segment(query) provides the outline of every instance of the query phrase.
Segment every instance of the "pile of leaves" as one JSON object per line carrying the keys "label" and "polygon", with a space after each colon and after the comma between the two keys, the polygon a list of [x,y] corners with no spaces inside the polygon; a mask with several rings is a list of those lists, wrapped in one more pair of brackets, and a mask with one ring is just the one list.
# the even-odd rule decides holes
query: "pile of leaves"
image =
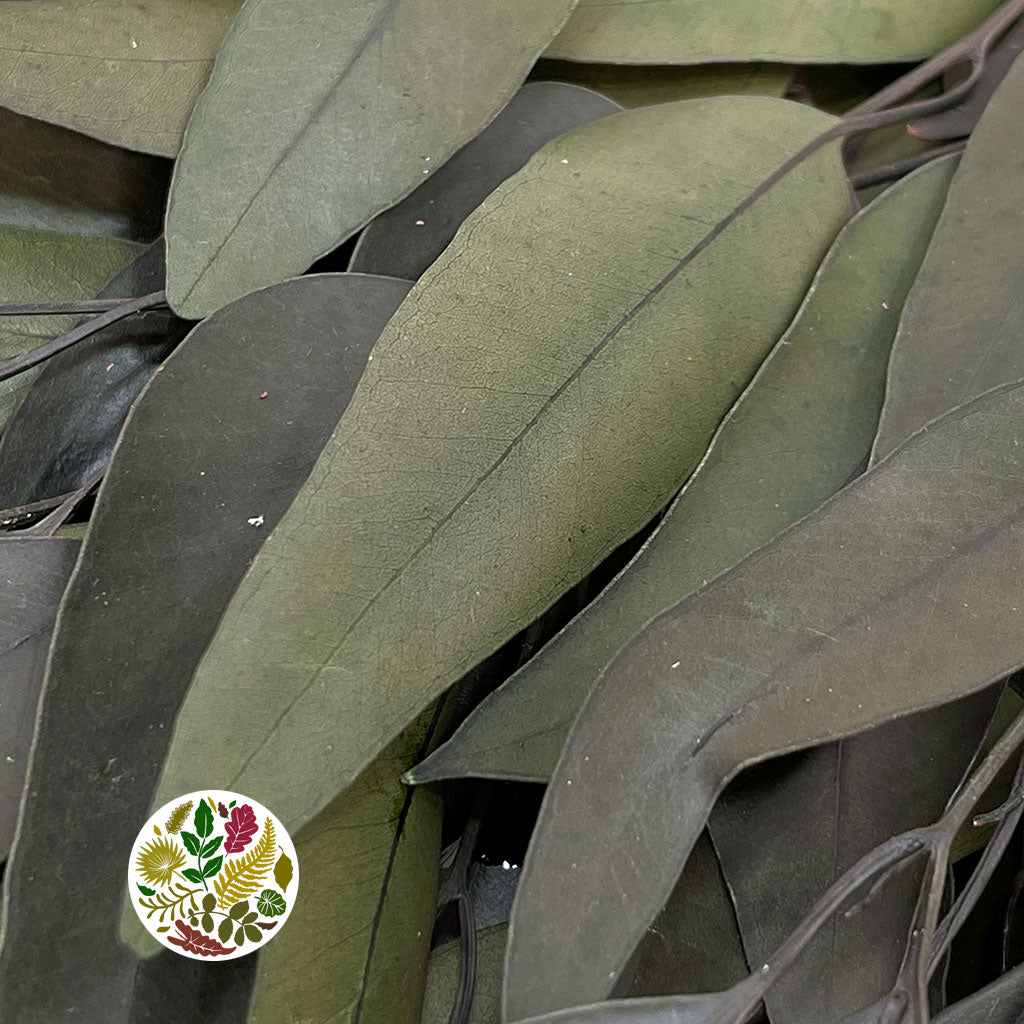
{"label": "pile of leaves", "polygon": [[[928,1024],[1024,1022],[1024,685],[1024,149],[1024,0],[645,0],[366,0],[341,5],[318,0],[4,0],[0,17],[0,1015],[9,1024],[288,1024]],[[294,837],[302,876],[286,926],[271,931],[284,898],[255,884],[168,909],[161,864],[191,856],[200,881],[227,870],[210,832],[215,809],[239,849],[262,827],[251,812],[177,800],[207,788],[240,793],[274,810]],[[177,801],[139,888],[187,958],[156,945],[135,917],[125,865],[138,830],[156,808]]]}

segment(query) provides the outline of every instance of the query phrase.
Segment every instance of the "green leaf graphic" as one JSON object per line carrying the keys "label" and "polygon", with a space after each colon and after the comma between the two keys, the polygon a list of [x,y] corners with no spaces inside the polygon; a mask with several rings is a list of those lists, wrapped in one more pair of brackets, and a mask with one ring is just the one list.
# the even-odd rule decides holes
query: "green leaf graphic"
{"label": "green leaf graphic", "polygon": [[137,882],[137,887],[144,895],[148,896],[152,896],[156,894],[156,890],[148,888],[138,883]]}
{"label": "green leaf graphic", "polygon": [[210,856],[218,850],[223,840],[224,836],[216,836],[205,844],[199,852],[198,856],[205,858]]}
{"label": "green leaf graphic", "polygon": [[278,916],[284,913],[287,907],[286,901],[280,894],[271,889],[266,889],[262,891],[257,900],[257,908],[260,913],[269,917]]}
{"label": "green leaf graphic", "polygon": [[289,884],[293,876],[293,867],[292,862],[286,853],[282,853],[274,866],[274,878],[276,883],[282,892],[286,891]]}
{"label": "green leaf graphic", "polygon": [[193,868],[188,868],[183,870],[182,874],[190,881],[197,883],[202,883],[203,877],[200,872]]}
{"label": "green leaf graphic", "polygon": [[194,817],[194,826],[199,837],[205,838],[211,834],[213,826],[213,813],[207,802],[201,801],[197,808]]}
{"label": "green leaf graphic", "polygon": [[193,833],[182,831],[180,834],[182,840],[188,851],[194,856],[200,855],[201,844],[198,838]]}
{"label": "green leaf graphic", "polygon": [[223,862],[223,856],[221,855],[212,859],[205,864],[202,869],[202,874],[204,878],[209,878],[215,876],[219,871]]}

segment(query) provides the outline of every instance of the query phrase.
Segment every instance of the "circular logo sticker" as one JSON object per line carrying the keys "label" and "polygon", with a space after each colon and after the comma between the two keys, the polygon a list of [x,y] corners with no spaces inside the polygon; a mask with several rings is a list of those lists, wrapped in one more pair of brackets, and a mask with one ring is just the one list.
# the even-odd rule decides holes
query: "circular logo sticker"
{"label": "circular logo sticker", "polygon": [[298,862],[292,841],[277,817],[256,801],[236,793],[210,789],[187,794],[162,806],[145,824],[134,842],[129,863],[129,882],[132,904],[148,932],[180,955],[200,959],[232,959],[257,951],[278,932],[289,916],[298,887]]}

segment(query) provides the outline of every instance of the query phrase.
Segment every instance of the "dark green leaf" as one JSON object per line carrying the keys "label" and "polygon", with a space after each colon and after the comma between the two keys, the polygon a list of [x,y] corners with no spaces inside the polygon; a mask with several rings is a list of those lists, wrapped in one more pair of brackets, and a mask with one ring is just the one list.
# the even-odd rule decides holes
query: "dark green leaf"
{"label": "dark green leaf", "polygon": [[[501,982],[508,925],[501,924],[478,930],[475,939],[477,946],[477,968],[475,992],[467,1024],[501,1024]],[[431,951],[420,1024],[448,1024],[458,987],[461,955],[461,944],[457,941],[451,941]]]}
{"label": "dark green leaf", "polygon": [[644,623],[741,559],[825,500],[860,470],[870,449],[884,393],[887,361],[902,304],[925,251],[956,162],[955,157],[933,163],[895,185],[856,216],[835,239],[798,314],[751,385],[726,418],[701,463],[649,541],[615,582],[544,648],[474,711],[453,738],[410,775],[416,783],[464,775],[548,781],[579,707],[601,669]]}
{"label": "dark green leaf", "polygon": [[201,847],[201,843],[198,837],[187,831],[181,830],[180,836],[188,852],[194,856],[198,855]]}
{"label": "dark green leaf", "polygon": [[[47,361],[0,439],[0,506],[13,507],[77,490],[107,463],[130,407],[158,365],[184,337],[191,325],[166,311],[157,310],[122,320]],[[134,260],[99,293],[100,297],[136,297],[160,290],[164,283],[163,242],[158,241]]]}
{"label": "dark green leaf", "polygon": [[[81,568],[63,606],[61,636],[53,649],[43,699],[46,705],[30,771],[34,793],[4,880],[11,894],[0,964],[0,1005],[31,1005],[50,1020],[66,1017],[68,1006],[107,1022],[131,999],[135,960],[116,939],[127,855],[149,803],[172,722],[195,666],[241,576],[307,475],[356,386],[371,345],[410,286],[399,281],[331,274],[292,282],[253,296],[198,327],[153,379],[135,404],[94,511]],[[52,985],[52,966],[31,953],[40,942],[62,959],[61,986]],[[67,929],[69,912],[94,923],[90,929]],[[62,877],[60,906],[53,898],[53,877]],[[59,825],[67,819],[80,823],[74,830]],[[263,527],[247,521],[263,515]]]}
{"label": "dark green leaf", "polygon": [[144,894],[142,895],[152,896],[156,894],[156,890],[146,887],[136,882],[138,889]]}
{"label": "dark green leaf", "polygon": [[998,0],[967,0],[952,5],[944,0],[891,0],[883,6],[870,0],[847,0],[839,11],[827,1],[776,3],[748,0],[723,3],[712,0],[649,0],[645,2],[609,3],[605,0],[581,0],[567,24],[545,55],[583,61],[622,63],[700,64],[709,62],[763,60],[796,63],[881,63],[925,59],[972,30],[998,6]]}
{"label": "dark green leaf", "polygon": [[978,691],[1024,662],[1021,523],[1024,519],[1024,468],[1017,435],[1024,410],[1024,384],[997,389],[930,427],[801,522],[690,598],[654,619],[606,669],[575,724],[547,794],[512,917],[505,1009],[509,1019],[603,998],[643,932],[666,898],[723,785],[743,767],[779,753],[839,738]]}
{"label": "dark green leaf", "polygon": [[[396,732],[467,670],[528,624],[661,509],[699,460],[715,428],[790,319],[825,250],[848,214],[848,187],[833,147],[824,148],[751,199],[751,191],[834,121],[806,107],[762,97],[729,97],[648,107],[613,115],[556,138],[469,217],[453,243],[420,280],[381,337],[357,394],[307,484],[238,589],[199,668],[178,718],[157,801],[220,778],[278,811],[292,832],[309,820],[362,771]],[[219,719],[225,693],[241,695],[255,687],[266,699],[239,705],[227,743]]]}
{"label": "dark green leaf", "polygon": [[213,827],[213,813],[206,800],[200,800],[194,814],[194,826],[199,837],[205,838],[211,834]]}
{"label": "dark green leaf", "polygon": [[375,217],[360,236],[348,268],[352,271],[387,274],[414,280],[442,253],[468,215],[503,181],[521,168],[536,151],[560,133],[622,109],[617,103],[591,91],[571,85],[549,82],[537,82],[524,85],[492,122],[397,205]]}
{"label": "dark green leaf", "polygon": [[216,875],[219,871],[223,862],[223,856],[216,856],[202,867],[202,874],[204,878],[210,878]]}
{"label": "dark green leaf", "polygon": [[34,728],[47,651],[58,606],[78,554],[79,541],[66,539],[1,537],[0,542],[0,711],[0,861],[6,858],[13,842]]}
{"label": "dark green leaf", "polygon": [[238,7],[238,0],[183,0],[126,4],[119,0],[64,0],[59,4],[26,0],[0,2],[0,104],[18,112],[66,126],[126,148],[172,156],[177,152],[187,117],[208,76],[218,46]]}
{"label": "dark green leaf", "polygon": [[204,845],[199,852],[199,856],[205,858],[210,856],[218,850],[224,838],[223,836],[216,836]]}
{"label": "dark green leaf", "polygon": [[[169,299],[181,316],[197,318],[254,289],[297,274],[406,194],[488,124],[519,86],[537,57],[564,23],[576,0],[481,0],[469,5],[454,0],[371,0],[342,18],[333,0],[311,0],[297,7],[291,0],[260,0],[243,6],[226,37],[208,87],[197,103],[174,175],[167,217]],[[453,52],[466,58],[437,59]]]}
{"label": "dark green leaf", "polygon": [[190,881],[194,883],[202,883],[203,877],[201,873],[196,869],[192,868],[183,869],[182,874]]}
{"label": "dark green leaf", "polygon": [[286,902],[282,896],[274,890],[270,889],[265,889],[261,893],[257,901],[257,907],[260,914],[270,917],[277,916],[284,913],[287,906]]}
{"label": "dark green leaf", "polygon": [[1024,207],[1016,200],[1024,184],[1024,124],[1019,113],[1024,100],[1024,58],[1017,59],[993,97],[969,143],[949,189],[949,197],[903,315],[894,346],[887,393],[873,455],[876,459],[889,453],[908,436],[942,413],[995,385],[1024,376],[1024,347],[1020,343],[1018,320],[1021,289],[1021,264],[1016,255],[1024,222]]}

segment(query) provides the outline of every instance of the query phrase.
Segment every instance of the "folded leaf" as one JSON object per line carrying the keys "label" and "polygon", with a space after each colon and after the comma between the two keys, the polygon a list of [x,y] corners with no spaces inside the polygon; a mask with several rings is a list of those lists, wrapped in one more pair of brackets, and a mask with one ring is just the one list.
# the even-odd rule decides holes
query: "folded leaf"
{"label": "folded leaf", "polygon": [[[701,456],[714,429],[781,332],[848,209],[847,186],[834,147],[823,149],[753,197],[750,193],[832,120],[794,103],[754,97],[688,101],[615,114],[555,139],[472,214],[455,240],[416,285],[381,337],[359,389],[308,483],[247,574],[204,657],[179,716],[157,801],[200,773],[278,809],[291,832],[309,820],[360,773],[392,737],[460,676],[530,622],[661,509]],[[255,690],[262,699],[239,705],[227,736],[216,723],[224,695]]]}
{"label": "folded leaf", "polygon": [[888,389],[872,457],[884,457],[913,432],[937,416],[993,386],[1024,376],[1024,346],[1020,345],[1019,318],[1020,297],[1024,282],[1024,262],[1018,258],[1019,240],[1024,227],[1024,209],[1016,199],[1024,185],[1024,126],[1018,113],[1024,100],[1024,58],[1018,57],[996,91],[971,138],[949,190],[948,200],[902,317],[893,350]]}
{"label": "folded leaf", "polygon": [[170,156],[176,155],[186,120],[208,76],[219,44],[239,6],[239,0],[155,0],[140,4],[132,0],[64,0],[59,4],[32,0],[5,0],[0,6],[0,104],[12,110],[61,125],[129,149]]}
{"label": "folded leaf", "polygon": [[[475,939],[477,946],[477,969],[475,990],[467,1024],[501,1024],[500,1002],[501,998],[501,981],[508,926],[500,924],[478,930]],[[420,1024],[448,1024],[458,988],[461,953],[460,941],[451,941],[431,951]]]}
{"label": "folded leaf", "polygon": [[998,6],[998,0],[966,0],[955,5],[939,0],[890,0],[885,5],[868,0],[848,0],[839,8],[826,0],[772,0],[735,0],[729,4],[714,0],[627,0],[615,4],[602,0],[581,0],[567,24],[549,48],[545,56],[584,61],[679,64],[758,60],[803,63],[878,63],[919,60],[938,52],[972,30]]}
{"label": "folded leaf", "polygon": [[546,143],[563,132],[622,109],[617,103],[589,90],[557,82],[534,82],[525,84],[487,127],[429,176],[401,202],[375,217],[361,234],[349,264],[349,271],[389,274],[412,280],[417,279],[448,245],[465,219],[495,188],[524,165],[531,156]]}
{"label": "folded leaf", "polygon": [[869,452],[883,398],[888,357],[903,302],[924,253],[956,163],[955,157],[932,163],[891,188],[846,224],[826,256],[798,313],[749,388],[726,417],[703,460],[641,552],[614,582],[558,635],[474,711],[451,740],[410,773],[410,781],[421,782],[466,775],[548,781],[568,731],[600,671],[641,625],[732,565],[824,501],[858,472]]}
{"label": "folded leaf", "polygon": [[[326,275],[290,282],[250,297],[199,326],[162,367],[133,406],[94,510],[79,569],[63,604],[43,695],[44,708],[30,771],[32,792],[5,878],[9,900],[0,956],[0,1006],[20,1024],[20,1013],[60,1020],[74,1006],[84,1018],[116,1021],[130,1003],[137,962],[115,939],[124,886],[125,858],[149,804],[175,713],[198,661],[239,579],[303,482],[352,393],[373,342],[409,287],[408,283],[356,275]],[[165,985],[176,1006],[181,969],[157,966],[141,971],[147,1000]],[[53,960],[37,956],[42,945],[61,961],[61,985],[53,985]],[[91,923],[88,929],[67,928],[68,913]],[[187,808],[180,826],[192,831],[193,808]],[[53,877],[61,877],[61,901],[53,900]],[[68,867],[88,863],[88,872]]]}
{"label": "folded leaf", "polygon": [[525,78],[530,67],[563,23],[577,0],[480,0],[468,5],[457,0],[361,0],[348,4],[342,18],[333,0],[248,0],[227,34],[207,89],[196,106],[175,171],[167,217],[169,299],[181,316],[197,318],[254,289],[298,274],[380,212],[402,198],[493,118]]}
{"label": "folded leaf", "polygon": [[[96,236],[61,234],[0,225],[0,297],[7,302],[63,301],[93,297],[105,283],[141,251],[142,247],[126,240]],[[52,316],[42,317],[6,316],[0,319],[0,358],[15,356],[30,350],[70,328],[76,318]],[[40,369],[34,368],[0,383],[0,434],[24,398],[28,387],[38,374]],[[0,6],[0,22],[4,11]]]}
{"label": "folded leaf", "polygon": [[805,519],[700,591],[652,621],[606,669],[577,719],[547,793],[512,915],[504,1008],[507,1020],[601,999],[670,890],[721,789],[741,768],[781,752],[808,747],[966,696],[1001,678],[1024,661],[1022,573],[1024,569],[1024,463],[1017,437],[1024,408],[1024,384],[997,389],[937,422]]}

